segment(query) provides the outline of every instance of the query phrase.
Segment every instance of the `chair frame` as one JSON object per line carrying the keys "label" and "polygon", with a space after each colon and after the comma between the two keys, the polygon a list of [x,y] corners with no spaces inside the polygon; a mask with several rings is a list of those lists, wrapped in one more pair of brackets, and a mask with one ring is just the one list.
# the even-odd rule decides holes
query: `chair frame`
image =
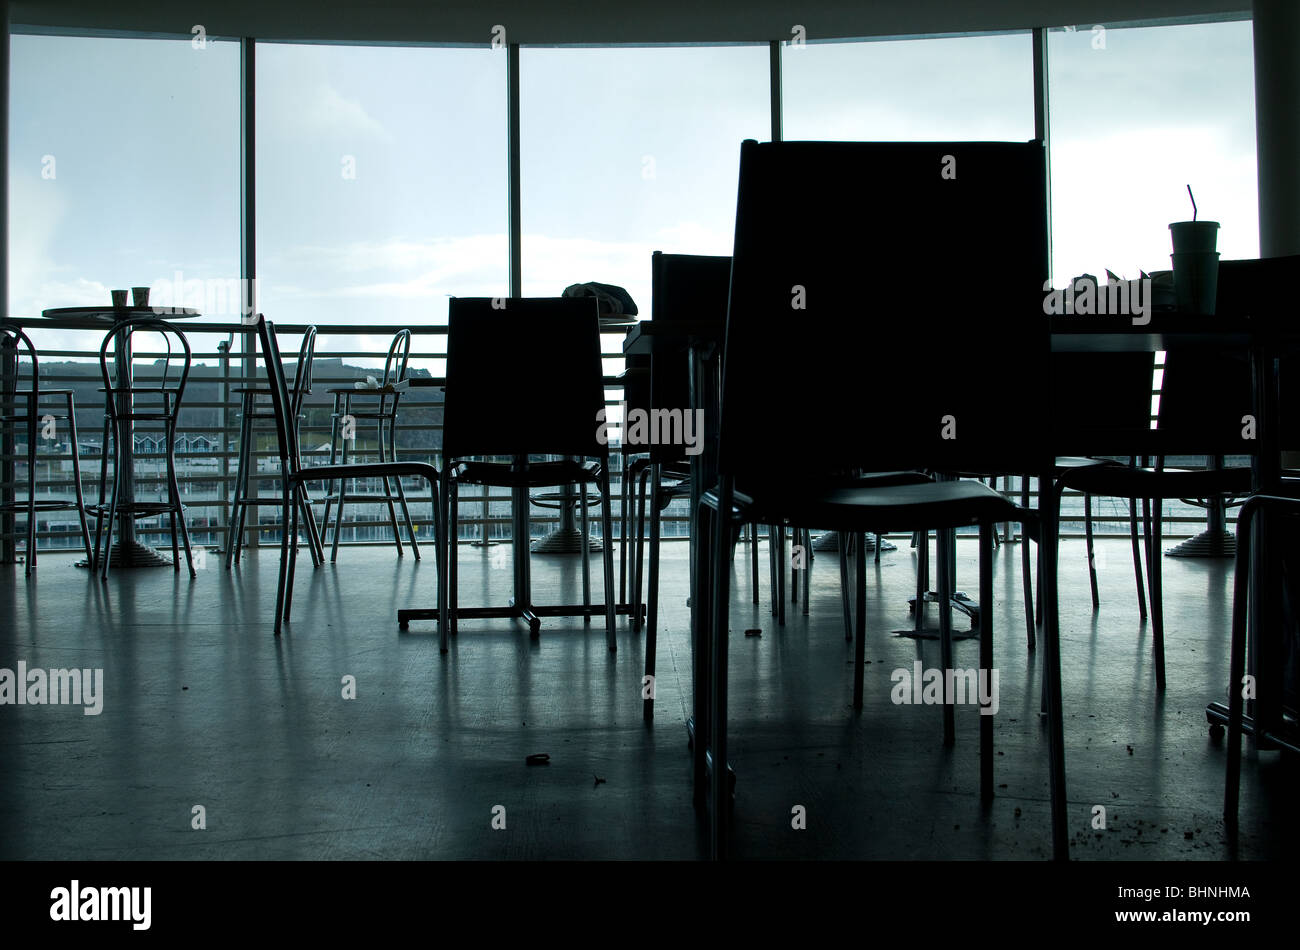
{"label": "chair frame", "polygon": [[[301,466],[296,419],[280,356],[274,325],[259,313],[257,320],[257,330],[267,374],[275,420],[281,467],[281,501],[282,521],[280,567],[277,589],[274,634],[280,636],[283,622],[291,620],[292,593],[298,546],[289,542],[298,532],[298,521],[305,483],[333,479],[412,476],[424,478],[430,485],[435,527],[435,551],[438,556],[439,604],[443,604],[441,543],[444,536],[443,508],[439,500],[440,471],[433,464],[415,461],[335,464],[305,468]],[[444,654],[448,648],[445,623],[441,630],[440,649]]]}
{"label": "chair frame", "polygon": [[[27,516],[27,549],[25,561],[25,576],[30,577],[37,564],[37,513],[45,511],[77,510],[88,567],[93,569],[94,559],[89,532],[82,484],[76,416],[75,393],[70,389],[41,390],[39,360],[36,348],[22,328],[14,324],[0,322],[0,350],[13,350],[13,390],[6,388],[0,397],[5,402],[0,407],[0,421],[7,425],[22,425],[27,429],[28,500],[0,504],[0,512],[25,512]],[[67,420],[69,426],[75,497],[75,502],[37,500],[35,472],[37,466],[38,422],[47,418]],[[18,389],[19,343],[26,347],[32,370],[31,388],[25,391]],[[59,397],[65,400],[65,408],[40,406],[41,398]],[[20,413],[10,400],[25,400],[26,406]]]}

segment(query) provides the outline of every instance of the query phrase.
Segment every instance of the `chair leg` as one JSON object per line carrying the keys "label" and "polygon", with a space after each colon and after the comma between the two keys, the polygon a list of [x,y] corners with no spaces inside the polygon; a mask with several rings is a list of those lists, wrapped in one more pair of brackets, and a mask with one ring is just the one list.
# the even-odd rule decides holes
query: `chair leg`
{"label": "chair leg", "polygon": [[446,549],[448,537],[446,499],[447,495],[445,478],[440,493],[438,481],[429,481],[434,510],[436,561],[435,565],[438,581],[438,596],[440,653],[447,654],[449,647],[448,639],[447,598],[447,564],[449,553]]}
{"label": "chair leg", "polygon": [[36,530],[37,526],[35,473],[37,466],[37,421],[40,410],[34,399],[28,399],[28,494],[27,547],[25,569],[25,576],[30,577],[32,570],[36,565],[37,552],[36,547]]}
{"label": "chair leg", "polygon": [[314,568],[319,568],[323,560],[320,556],[319,541],[311,501],[304,484],[299,486],[299,508],[301,512],[303,521],[303,528]]}
{"label": "chair leg", "polygon": [[776,586],[778,613],[778,625],[785,626],[786,604],[785,588],[783,582],[783,565],[787,563],[786,534],[784,526],[777,526],[777,533],[778,546],[777,551],[777,562],[778,568],[776,576]]}
{"label": "chair leg", "polygon": [[856,589],[855,593],[856,609],[856,641],[854,647],[854,691],[853,708],[861,711],[863,704],[865,657],[866,560],[865,555],[865,533],[859,532],[854,535],[856,546],[855,563],[856,571]]}
{"label": "chair leg", "polygon": [[[769,580],[771,587],[771,613],[774,617],[778,615],[778,597],[782,582],[779,564],[779,557],[777,545],[777,526],[768,525],[769,569]],[[781,528],[782,534],[785,529]]]}
{"label": "chair leg", "polygon": [[68,399],[72,462],[75,495],[83,542],[87,557],[87,569],[93,571],[94,559],[90,542],[79,455],[79,442],[75,414],[75,397],[69,394]]}
{"label": "chair leg", "polygon": [[803,536],[803,541],[806,557],[803,574],[803,603],[802,612],[804,616],[808,616],[810,607],[810,579],[813,560],[811,533],[808,529],[804,529]]}
{"label": "chair leg", "polygon": [[1229,697],[1229,712],[1227,734],[1227,762],[1225,776],[1224,817],[1230,829],[1235,828],[1239,809],[1243,722],[1249,592],[1249,567],[1251,559],[1252,531],[1255,506],[1249,499],[1239,513],[1236,531],[1236,562],[1230,648]]}
{"label": "chair leg", "polygon": [[[658,596],[659,580],[661,528],[661,515],[657,490],[661,474],[656,470],[651,482],[656,490],[656,496],[652,500],[650,515],[649,566],[647,605],[645,675],[651,679],[643,680],[643,684],[653,684],[656,668]],[[643,699],[643,715],[646,721],[653,719],[654,700],[652,688],[649,696]]]}
{"label": "chair leg", "polygon": [[1130,533],[1134,568],[1139,606],[1140,620],[1145,621],[1148,615],[1143,576],[1142,562],[1137,520],[1137,504],[1136,499],[1129,499],[1130,517]]}
{"label": "chair leg", "polygon": [[189,572],[192,578],[197,576],[193,561],[191,546],[175,468],[174,448],[175,440],[175,418],[173,418],[168,436],[167,471],[172,510],[174,515],[172,536],[174,557],[177,572],[179,569],[179,553],[176,549],[175,523],[178,519]]}
{"label": "chair leg", "polygon": [[[586,502],[586,483],[581,483],[575,486],[578,493],[578,506],[580,510],[580,536],[582,579],[582,587],[584,611],[584,624],[589,623],[591,619],[591,587],[589,521],[589,514]],[[608,547],[608,539],[602,547]],[[607,595],[611,592],[607,589]]]}
{"label": "chair leg", "polygon": [[[801,543],[802,535],[802,529],[797,527],[791,527],[792,555],[789,562],[790,572],[790,603],[795,604],[799,603],[800,585],[800,570],[798,566],[798,560],[795,550]],[[805,553],[805,568],[807,562]]]}
{"label": "chair leg", "polygon": [[[941,661],[944,672],[944,682],[947,682],[953,666],[953,653],[951,624],[952,616],[951,598],[953,589],[949,548],[951,541],[950,529],[942,528],[936,531],[936,591],[939,614]],[[955,741],[955,712],[951,697],[945,691],[943,715],[944,746],[952,746]]]}
{"label": "chair leg", "polygon": [[724,480],[718,494],[719,510],[714,535],[712,577],[714,610],[711,628],[712,638],[712,679],[710,697],[712,708],[710,717],[711,735],[709,749],[713,757],[711,790],[713,807],[713,858],[724,859],[728,851],[727,835],[730,825],[731,804],[726,727],[729,646],[730,562],[730,548],[734,542],[731,523],[732,489]]}
{"label": "chair leg", "polygon": [[290,496],[290,486],[287,479],[282,479],[281,536],[282,535],[275,610],[274,633],[277,638],[281,634],[288,583],[289,569],[289,541],[292,500]]}
{"label": "chair leg", "polygon": [[623,469],[619,474],[619,603],[628,603],[628,453],[626,447],[620,456],[623,461]]}
{"label": "chair leg", "polygon": [[123,451],[118,435],[115,431],[113,440],[114,446],[114,471],[112,493],[107,519],[105,549],[101,557],[102,564],[101,575],[101,580],[106,583],[111,562],[111,557],[113,525],[117,511],[117,504],[121,479]]}
{"label": "chair leg", "polygon": [[291,498],[288,510],[288,522],[283,526],[288,535],[288,574],[285,591],[283,619],[287,622],[291,620],[291,612],[298,546],[298,523],[300,500],[298,496],[298,486],[294,485],[291,491]]}
{"label": "chair leg", "polygon": [[[335,394],[333,410],[331,417],[331,426],[329,464],[334,465],[337,459],[338,439],[341,432],[341,415],[342,409],[341,394]],[[329,528],[331,508],[334,501],[335,479],[330,479],[325,484],[326,497],[322,523],[327,530]],[[340,478],[339,484],[341,490],[343,482]]]}
{"label": "chair leg", "polygon": [[[395,476],[399,506],[402,510],[404,522],[407,528],[409,540],[415,560],[419,561],[421,557],[416,535],[416,531],[405,494],[401,475]],[[388,425],[388,459],[393,462],[397,462],[395,440],[396,418],[396,406],[394,406],[394,414]]]}
{"label": "chair leg", "polygon": [[[614,558],[612,538],[612,487],[607,464],[603,469],[599,487],[602,497],[602,528],[603,540],[602,549],[604,572],[604,592],[608,648],[610,652],[616,652],[616,606],[614,576]],[[584,530],[583,546],[585,550],[590,546]],[[585,486],[580,485],[579,490],[585,495]],[[586,509],[584,500],[584,514]]]}
{"label": "chair leg", "polygon": [[102,435],[101,450],[101,460],[95,536],[94,543],[95,556],[90,565],[92,571],[99,572],[101,567],[100,560],[100,547],[102,534],[105,524],[104,511],[103,507],[108,498],[107,481],[108,454],[111,442],[110,429],[108,421],[106,417]]}
{"label": "chair leg", "polygon": [[846,641],[851,641],[853,637],[853,616],[850,600],[850,578],[848,562],[850,533],[841,531],[838,536],[842,608],[843,621]]}
{"label": "chair leg", "polygon": [[[1034,653],[1036,646],[1035,617],[1032,570],[1031,566],[1030,539],[1022,524],[1021,538],[1022,585],[1027,632],[1027,652]],[[1021,497],[1021,508],[1029,509],[1029,476],[1022,476]]]}
{"label": "chair leg", "polygon": [[[404,547],[402,543],[395,507],[393,503],[393,491],[389,476],[382,476],[386,508],[388,509],[389,520],[393,533],[394,543],[399,557],[404,557]],[[377,423],[377,436],[378,450],[381,463],[389,461],[386,448],[388,444],[385,433],[386,427],[382,413]]]}
{"label": "chair leg", "polygon": [[457,632],[458,574],[458,482],[450,480],[447,490],[448,526],[448,571],[449,577],[446,593],[449,606],[447,625],[448,633],[453,635]]}
{"label": "chair leg", "polygon": [[1154,499],[1152,518],[1152,544],[1148,562],[1148,569],[1150,580],[1150,598],[1152,623],[1154,659],[1157,689],[1162,691],[1166,688],[1164,638],[1162,596],[1162,560],[1161,545],[1162,523],[1162,499]]}
{"label": "chair leg", "polygon": [[[994,624],[993,555],[995,528],[992,523],[981,523],[979,542],[979,597],[980,609],[979,684],[985,691],[984,695],[993,700],[996,683],[993,679],[993,628]],[[993,711],[997,706],[987,707],[981,703],[980,730],[980,780],[982,801],[990,802],[994,795]]]}
{"label": "chair leg", "polygon": [[645,556],[644,548],[645,542],[647,494],[649,490],[649,482],[654,470],[653,466],[647,465],[640,471],[635,502],[635,540],[634,571],[632,583],[633,631],[638,633],[641,629],[641,616],[644,603],[644,589],[643,585]]}
{"label": "chair leg", "polygon": [[1039,590],[1039,602],[1044,603],[1044,679],[1047,708],[1053,851],[1054,860],[1069,860],[1069,847],[1066,807],[1067,799],[1063,731],[1062,696],[1059,651],[1059,615],[1057,591],[1057,525],[1059,517],[1059,497],[1049,478],[1040,480],[1039,510],[1044,514],[1039,548],[1043,567]]}
{"label": "chair leg", "polygon": [[[332,544],[330,562],[335,563],[337,558],[338,548],[342,531],[343,513],[349,480],[340,477],[336,501],[337,505],[335,528]],[[349,452],[347,439],[345,438],[341,441],[340,452],[342,464],[347,465]],[[346,404],[345,409],[345,414],[350,411],[350,404]],[[355,490],[355,478],[352,483]],[[333,450],[330,455],[333,459]]]}
{"label": "chair leg", "polygon": [[756,605],[760,604],[759,579],[759,563],[758,542],[759,542],[757,525],[751,522],[746,527],[750,551],[751,571],[752,603]]}
{"label": "chair leg", "polygon": [[1097,579],[1095,567],[1095,553],[1092,514],[1092,495],[1084,493],[1085,513],[1085,523],[1086,549],[1092,602],[1094,613],[1099,609],[1099,601]]}
{"label": "chair leg", "polygon": [[920,531],[913,534],[916,540],[917,556],[917,573],[914,618],[914,631],[923,630],[926,605],[925,595],[928,589],[929,531]]}
{"label": "chair leg", "polygon": [[874,561],[876,564],[880,564],[881,551],[883,544],[883,537],[880,533],[875,534],[874,557]]}

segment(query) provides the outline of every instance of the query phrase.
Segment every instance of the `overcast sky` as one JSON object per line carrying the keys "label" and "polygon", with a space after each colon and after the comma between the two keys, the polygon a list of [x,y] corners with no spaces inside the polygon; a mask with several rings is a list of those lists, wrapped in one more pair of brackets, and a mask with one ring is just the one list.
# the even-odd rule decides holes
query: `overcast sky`
{"label": "overcast sky", "polygon": [[[501,50],[271,45],[259,46],[257,83],[258,265],[261,308],[282,323],[425,324],[445,320],[447,295],[499,295],[507,291],[505,53]],[[53,37],[12,37],[10,137],[10,313],[28,317],[48,307],[106,303],[113,287],[237,278],[239,271],[239,52],[233,43]],[[524,293],[556,295],[569,283],[596,280],[624,285],[647,313],[651,251],[730,254],[740,141],[770,138],[767,47],[528,50],[520,55]],[[1054,32],[1050,39],[1054,277],[1169,268],[1169,222],[1191,217],[1185,184],[1193,185],[1202,218],[1220,221],[1223,258],[1258,256],[1252,64],[1249,22],[1127,30]],[[811,45],[783,50],[786,139],[1025,140],[1033,137],[1031,39],[1019,36]]]}

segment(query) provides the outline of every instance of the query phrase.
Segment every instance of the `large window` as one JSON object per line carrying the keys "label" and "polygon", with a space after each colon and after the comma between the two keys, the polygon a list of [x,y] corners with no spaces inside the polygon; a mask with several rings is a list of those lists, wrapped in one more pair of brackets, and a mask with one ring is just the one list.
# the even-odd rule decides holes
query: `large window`
{"label": "large window", "polygon": [[[228,314],[210,313],[204,288],[225,288],[239,276],[239,54],[233,42],[16,35],[11,38],[11,88],[9,162],[9,215],[10,315],[29,318],[50,307],[111,304],[110,290],[149,284],[154,290],[153,302],[190,290],[186,303],[205,311],[205,317],[230,320],[237,314],[237,299]],[[79,333],[76,344],[97,347],[101,333]]]}
{"label": "large window", "polygon": [[782,48],[783,104],[783,137],[788,140],[906,141],[943,140],[1027,141],[1034,138],[1032,40],[1028,33],[1008,35],[889,41],[784,44]]}
{"label": "large window", "polygon": [[1057,286],[1085,272],[1104,278],[1106,267],[1124,277],[1171,268],[1169,223],[1193,217],[1186,186],[1191,185],[1202,220],[1220,221],[1219,249],[1224,259],[1258,257],[1252,30],[1250,21],[1131,29],[1053,31],[1049,36],[1049,55],[1054,279]]}
{"label": "large window", "polygon": [[521,54],[521,128],[523,287],[525,295],[558,295],[569,284],[594,280],[626,287],[644,315],[650,312],[650,259],[653,251],[730,255],[734,239],[734,218],[740,145],[745,138],[770,139],[768,58],[766,46],[523,50]]}
{"label": "large window", "polygon": [[[262,311],[284,323],[400,325],[416,328],[446,321],[448,296],[501,295],[507,293],[506,54],[500,50],[260,44],[257,50],[257,158],[258,290]],[[390,341],[386,334],[344,339],[332,334],[329,344],[382,354]],[[417,339],[417,350],[441,344],[441,338]]]}

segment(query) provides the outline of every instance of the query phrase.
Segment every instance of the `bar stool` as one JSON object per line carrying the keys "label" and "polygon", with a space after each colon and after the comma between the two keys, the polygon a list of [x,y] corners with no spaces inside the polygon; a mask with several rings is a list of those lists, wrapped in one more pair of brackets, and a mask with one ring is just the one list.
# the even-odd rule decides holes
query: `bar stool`
{"label": "bar stool", "polygon": [[[337,464],[340,439],[346,428],[345,420],[350,418],[353,426],[363,420],[376,422],[380,463],[396,462],[395,430],[400,392],[394,388],[407,379],[411,337],[409,329],[404,329],[395,334],[389,347],[379,388],[374,390],[351,387],[334,387],[327,390],[335,399],[331,418],[330,465]],[[328,480],[326,488],[324,523],[329,527],[331,506],[338,505],[330,558],[331,562],[335,562],[343,524],[343,508],[346,501],[384,501],[387,506],[394,541],[399,557],[404,553],[393,500],[399,501],[415,558],[420,559],[419,547],[400,476],[382,475],[383,493],[357,493],[355,479],[338,481],[337,493],[334,480]],[[376,399],[379,405],[359,411],[353,411],[353,399]],[[349,457],[348,438],[343,438],[340,461],[346,465]],[[390,478],[396,479],[396,495],[394,495]],[[348,490],[349,480],[353,491]]]}
{"label": "bar stool", "polygon": [[[98,519],[92,563],[106,582],[111,558],[114,519],[119,516],[135,519],[165,515],[170,518],[174,570],[179,571],[177,520],[191,578],[196,574],[175,468],[175,446],[178,416],[192,361],[192,350],[185,336],[174,326],[153,316],[129,318],[116,324],[105,337],[100,349],[100,364],[106,400],[103,456],[101,466],[99,502],[87,510]],[[119,501],[124,477],[134,479],[134,471],[126,471],[135,458],[133,447],[125,444],[121,436],[124,424],[142,422],[160,423],[163,427],[167,470],[167,501],[141,501],[131,492],[128,501]],[[162,374],[156,385],[138,385],[133,373],[124,379],[114,379],[109,369],[108,348],[133,350],[133,336],[139,331],[159,337],[166,347],[165,357],[161,360]],[[108,445],[111,439],[114,449],[114,471],[111,497],[107,492]],[[107,522],[107,533],[102,550],[99,542]],[[179,362],[179,376],[172,378],[174,362]],[[182,349],[180,355],[174,351],[173,341]]]}
{"label": "bar stool", "polygon": [[[240,447],[234,497],[231,509],[225,565],[227,569],[239,561],[242,549],[247,509],[268,506],[280,507],[282,502],[278,497],[262,498],[256,492],[249,494],[250,472],[256,468],[254,439],[258,422],[269,422],[273,433],[276,417],[271,402],[258,402],[258,396],[270,398],[272,392],[268,386],[259,384],[234,389],[241,397],[241,414]],[[316,327],[312,326],[303,334],[290,395],[290,414],[296,429],[304,416],[302,407],[305,395],[311,393]],[[314,568],[324,563],[323,547],[311,500],[304,484],[299,488],[299,502]],[[300,456],[296,463],[300,469],[302,464]]]}
{"label": "bar stool", "polygon": [[[37,512],[77,510],[88,566],[94,564],[82,491],[74,391],[70,389],[40,389],[38,354],[29,337],[17,325],[0,323],[0,349],[12,364],[12,378],[6,380],[0,403],[0,422],[7,427],[12,426],[15,436],[21,425],[26,431],[26,447],[28,499],[0,504],[0,511],[27,513],[27,543],[25,575],[30,577],[37,560]],[[51,498],[38,500],[35,479],[37,463],[38,428],[67,421],[76,501]],[[18,344],[26,348],[31,368],[31,387],[26,390],[18,390]],[[51,397],[60,400],[64,405],[41,405],[41,399]],[[21,410],[14,401],[19,399],[25,401]]]}

